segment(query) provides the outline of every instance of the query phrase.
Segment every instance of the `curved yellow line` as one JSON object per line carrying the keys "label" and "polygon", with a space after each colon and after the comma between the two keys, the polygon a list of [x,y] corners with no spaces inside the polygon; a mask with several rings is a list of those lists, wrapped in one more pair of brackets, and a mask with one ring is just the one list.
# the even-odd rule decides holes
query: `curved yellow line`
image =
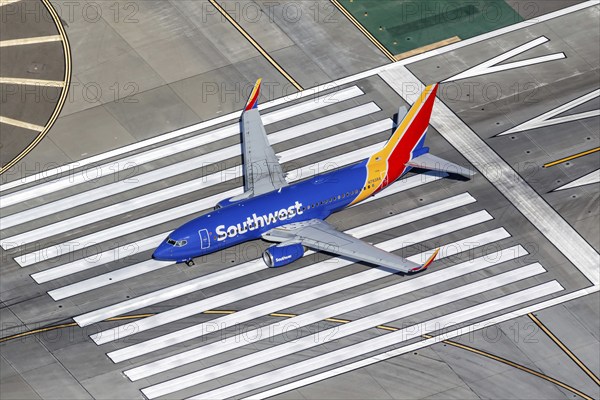
{"label": "curved yellow line", "polygon": [[49,0],[41,0],[44,5],[52,17],[62,39],[65,63],[64,82],[64,86],[54,111],[46,124],[44,128],[28,146],[12,160],[5,165],[0,167],[0,175],[4,173],[25,157],[30,152],[36,147],[49,131],[56,121],[66,101],[71,80],[72,66],[72,62],[69,42],[63,25],[58,14],[51,4]]}

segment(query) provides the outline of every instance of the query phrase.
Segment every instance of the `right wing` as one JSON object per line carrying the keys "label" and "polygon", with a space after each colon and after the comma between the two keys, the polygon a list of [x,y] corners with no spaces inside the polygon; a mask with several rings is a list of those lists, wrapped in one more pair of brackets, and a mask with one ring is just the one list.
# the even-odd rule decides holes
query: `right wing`
{"label": "right wing", "polygon": [[249,193],[246,197],[250,197],[273,191],[288,185],[277,157],[268,140],[261,118],[258,108],[258,101],[261,79],[258,79],[256,83],[241,117],[241,123],[244,177],[245,191]]}
{"label": "right wing", "polygon": [[311,249],[327,252],[376,265],[386,267],[402,273],[410,273],[424,270],[431,264],[437,255],[438,250],[422,265],[417,264],[402,257],[395,255],[338,230],[323,220],[313,219],[307,221],[288,224],[274,228],[262,235],[263,239],[270,241],[299,243]]}

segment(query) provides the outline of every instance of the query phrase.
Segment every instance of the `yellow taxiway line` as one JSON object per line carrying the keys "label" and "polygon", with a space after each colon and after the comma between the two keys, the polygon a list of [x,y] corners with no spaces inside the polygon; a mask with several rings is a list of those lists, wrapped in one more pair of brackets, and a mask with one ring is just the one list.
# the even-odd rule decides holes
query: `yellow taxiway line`
{"label": "yellow taxiway line", "polygon": [[568,161],[594,153],[600,151],[600,147],[599,147],[592,149],[572,155],[543,165],[543,168],[548,168]]}
{"label": "yellow taxiway line", "polygon": [[354,25],[387,57],[390,61],[395,62],[396,60],[392,53],[375,38],[361,23],[336,0],[331,0],[331,3]]}
{"label": "yellow taxiway line", "polygon": [[45,36],[26,38],[3,40],[0,41],[0,48],[5,47],[35,44],[53,42],[61,41],[62,37],[59,35],[51,35],[49,36]]}
{"label": "yellow taxiway line", "polygon": [[600,379],[579,360],[577,356],[568,349],[548,328],[535,316],[531,313],[527,314],[532,321],[557,345],[562,349],[573,362],[577,365],[598,385],[600,385]]}
{"label": "yellow taxiway line", "polygon": [[23,121],[17,120],[10,118],[2,116],[0,116],[0,123],[2,123],[14,126],[20,127],[26,129],[35,131],[40,132],[44,130],[44,128],[45,127],[34,124]]}
{"label": "yellow taxiway line", "polygon": [[248,34],[235,19],[234,19],[218,4],[216,0],[208,0],[221,14],[224,17],[245,37],[260,54],[288,80],[299,92],[303,90],[302,86],[283,69],[264,49],[261,45]]}
{"label": "yellow taxiway line", "polygon": [[[557,385],[587,400],[593,400],[593,398],[578,390],[560,381],[514,362],[481,350],[449,340],[444,340],[442,343],[466,350],[474,353],[508,365]],[[33,330],[5,337],[0,339],[0,343],[19,338],[48,331],[70,327],[74,327],[79,326],[75,323],[67,323]],[[156,315],[152,313],[146,314],[129,315],[118,317],[112,317],[104,321],[115,321],[145,318]],[[207,310],[202,312],[203,314],[220,315],[227,315],[235,313],[237,310]],[[292,318],[298,316],[298,314],[288,313],[272,313],[267,315],[271,317],[288,318]],[[352,320],[335,318],[331,317],[324,320],[324,321],[343,324],[352,322]],[[390,331],[398,331],[400,328],[384,325],[380,325],[375,328]],[[426,339],[434,337],[431,335],[421,335]]]}
{"label": "yellow taxiway line", "polygon": [[[72,65],[72,61],[70,47],[66,31],[58,14],[51,4],[49,0],[41,0],[44,5],[51,16],[57,29],[62,42],[65,66],[64,71],[64,80],[60,86],[62,89],[59,99],[53,112],[43,129],[33,141],[13,159],[6,164],[0,167],[0,175],[10,169],[35,148],[40,141],[44,138],[56,121],[67,99],[71,79]],[[0,0],[2,5],[14,2],[9,0]]]}

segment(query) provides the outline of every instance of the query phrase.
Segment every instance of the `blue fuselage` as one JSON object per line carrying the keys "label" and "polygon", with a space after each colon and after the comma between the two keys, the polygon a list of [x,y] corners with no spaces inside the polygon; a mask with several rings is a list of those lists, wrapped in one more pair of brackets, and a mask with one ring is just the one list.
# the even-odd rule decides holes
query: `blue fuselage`
{"label": "blue fuselage", "polygon": [[175,230],[160,245],[153,254],[153,259],[180,262],[185,262],[197,257],[217,251],[243,242],[260,238],[262,234],[278,226],[317,218],[324,219],[333,213],[346,207],[354,201],[363,189],[367,173],[366,160],[365,161],[313,177],[268,193],[247,199],[238,201],[193,219]]}

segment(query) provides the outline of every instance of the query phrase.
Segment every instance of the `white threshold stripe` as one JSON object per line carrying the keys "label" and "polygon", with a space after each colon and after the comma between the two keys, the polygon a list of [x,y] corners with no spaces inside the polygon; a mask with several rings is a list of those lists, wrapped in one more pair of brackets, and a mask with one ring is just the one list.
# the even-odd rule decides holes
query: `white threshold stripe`
{"label": "white threshold stripe", "polygon": [[[245,286],[205,299],[198,301],[163,312],[136,322],[134,331],[130,331],[131,324],[121,325],[113,329],[106,330],[90,336],[96,344],[102,344],[119,339],[200,313],[202,311],[228,304],[293,283],[297,282],[335,270],[351,264],[353,262],[336,258],[336,262],[329,262],[316,264]],[[476,213],[461,217],[390,240],[384,243],[395,243],[399,248],[433,238],[490,220],[493,217],[484,210]]]}
{"label": "white threshold stripe", "polygon": [[467,326],[452,331],[446,332],[428,339],[409,345],[404,346],[352,363],[320,373],[259,393],[244,398],[244,400],[255,400],[269,398],[276,395],[348,372],[410,352],[447,340],[473,332],[494,325],[511,320],[518,317],[597,292],[600,288],[599,286],[593,286],[583,289],[560,296],[495,317]]}
{"label": "white threshold stripe", "polygon": [[[236,267],[232,267],[166,288],[132,299],[78,316],[73,318],[80,326],[84,326],[131,311],[158,303],[175,297],[193,292],[219,283],[246,275],[245,268],[249,265],[256,265],[251,271],[267,268],[260,258],[246,262]],[[362,237],[366,237],[376,233],[417,221],[476,201],[467,192],[453,197],[423,206],[389,217],[347,230],[346,233]]]}
{"label": "white threshold stripe", "polygon": [[[45,181],[57,175],[60,177],[65,174],[71,174],[74,170],[150,146],[220,124],[237,118],[241,115],[241,110],[216,118],[144,140],[55,168],[0,185],[0,192],[18,187],[36,181]],[[292,97],[283,97],[257,106],[262,111],[295,100],[311,96],[316,96],[309,100],[274,111],[262,116],[263,122],[266,125],[322,108],[343,101],[365,94],[358,87],[354,86],[328,94],[318,95],[324,91],[336,88],[329,83],[298,93]],[[234,135],[240,131],[237,122],[223,128],[219,128],[213,131],[203,133],[194,137],[148,150],[137,155],[150,155],[153,150],[167,154],[173,151],[172,147],[188,140],[200,137],[207,137],[210,141],[217,140]],[[140,163],[130,156],[101,165],[96,168],[127,164],[131,162]],[[94,172],[96,167],[89,169]]]}
{"label": "white threshold stripe", "polygon": [[[156,338],[106,354],[115,362],[120,362],[182,342],[182,335],[187,340],[204,336],[205,333],[222,330],[280,310],[284,310],[310,300],[328,295],[335,292],[362,285],[390,275],[390,272],[380,269],[372,269],[299,292],[200,324],[177,331],[179,335],[172,333],[162,336],[160,341]],[[338,315],[360,308],[367,304],[371,304],[414,291],[508,261],[526,253],[525,249],[519,246],[515,246],[500,257],[491,261],[485,256],[421,276],[356,297],[349,301],[341,302],[287,319],[286,323],[296,329]],[[243,340],[239,337],[240,333],[220,340],[216,343],[205,345],[140,366],[124,372],[131,380],[138,380],[183,365],[250,344],[279,334],[278,328],[279,322],[249,331],[245,331]],[[476,248],[510,236],[502,227],[496,230],[441,246],[439,260],[458,254],[460,251],[449,252],[452,248],[465,249],[471,239]],[[427,251],[408,258],[412,261],[421,262],[424,257],[432,253]],[[165,342],[166,336],[175,337],[177,342]],[[145,350],[133,353],[134,349]]]}
{"label": "white threshold stripe", "polygon": [[[54,258],[64,256],[74,251],[97,245],[102,231],[79,238],[75,238],[63,243],[54,245],[28,253],[19,255],[14,259],[22,268]],[[305,166],[289,172],[290,178],[287,179],[290,183],[305,179],[319,173],[350,164],[363,160],[382,147],[385,143],[385,140],[367,147],[319,162]],[[219,172],[212,179],[217,181],[223,176]],[[102,240],[107,240],[116,237],[112,235],[107,236],[105,234]],[[183,182],[180,186],[185,189],[187,183]],[[204,177],[196,179],[202,184]],[[6,247],[12,246],[12,243],[5,242]],[[129,224],[135,226],[137,220]],[[174,187],[164,189],[168,191]],[[144,222],[149,219],[144,217]]]}
{"label": "white threshold stripe", "polygon": [[[124,268],[75,283],[47,292],[54,300],[58,300],[96,289],[150,272],[175,264],[171,262],[161,262],[153,260],[148,260]],[[167,231],[160,239],[164,239],[168,233]],[[158,240],[157,245],[161,242]],[[263,262],[263,267],[266,268]],[[422,182],[422,184],[427,182]]]}
{"label": "white threshold stripe", "polygon": [[[291,96],[285,96],[260,105],[258,109],[263,110],[283,104],[302,98],[316,95],[324,91],[330,90],[377,74],[397,65],[407,65],[436,56],[498,36],[521,29],[530,27],[564,15],[599,5],[600,0],[590,0],[529,20],[518,23],[433,50],[380,67],[369,70],[295,93]],[[0,191],[6,190],[39,180],[49,178],[55,175],[123,154],[148,146],[181,136],[185,134],[220,124],[240,116],[238,111],[217,118],[155,137],[65,165],[51,170],[0,185]],[[324,96],[333,96],[329,94]]]}
{"label": "white threshold stripe", "polygon": [[[536,286],[489,301],[412,326],[330,352],[284,367],[231,384],[190,398],[191,399],[220,399],[233,397],[272,384],[339,363],[391,346],[396,346],[400,343],[439,330],[440,326],[445,327],[453,326],[530,301],[555,293],[564,289],[556,280]],[[141,390],[148,398],[155,398],[154,391],[146,393],[147,388]],[[386,353],[376,357],[383,359],[386,358]]]}
{"label": "white threshold stripe", "polygon": [[[234,135],[239,135],[239,125],[235,124],[171,144],[165,149],[161,148],[149,150],[143,153],[134,155],[123,161],[112,162],[106,165],[90,169],[91,175],[85,171],[62,177],[50,182],[40,184],[15,192],[0,197],[0,207],[6,207],[46,194],[52,193],[62,189],[75,186],[100,177],[114,176],[116,172],[122,172],[129,168],[163,158],[198,147],[203,146]],[[211,153],[205,154],[141,174],[132,177],[126,188],[130,189],[162,179],[195,169],[208,163],[222,161],[221,153],[230,157],[242,154],[239,145],[216,151],[217,157]],[[375,103],[370,102],[285,129],[279,132],[273,139],[269,139],[271,144],[275,144],[286,139],[295,137],[361,117],[381,110]],[[104,188],[115,186],[123,186],[123,182],[115,182]],[[265,125],[274,118],[263,118]],[[211,160],[211,156],[217,159]]]}
{"label": "white threshold stripe", "polygon": [[[216,151],[204,154],[143,173],[105,185],[100,188],[91,189],[82,194],[71,196],[52,202],[51,214],[65,209],[64,205],[74,204],[79,205],[103,198],[187,172],[202,168],[206,168],[210,165],[241,155],[241,146],[237,144]],[[129,168],[138,167],[143,159],[136,162],[129,161],[123,168],[113,163],[106,166],[105,170],[94,171],[91,176],[83,173],[65,177],[64,179],[55,181],[63,185],[59,188],[42,184],[3,196],[0,200],[0,207],[7,207],[29,199],[70,187],[106,176],[113,176],[121,174]],[[381,110],[374,102],[365,104],[278,131],[268,136],[270,144],[275,144],[368,115]],[[177,143],[176,147],[177,153],[186,151],[198,146],[188,141],[203,139],[203,146],[217,140],[209,141],[201,135]],[[20,213],[25,215],[33,213],[34,219],[48,215],[48,207],[39,206]],[[173,155],[168,153],[162,157],[154,157],[158,159]],[[232,132],[235,127],[229,128]]]}
{"label": "white threshold stripe", "polygon": [[[114,261],[122,260],[126,260],[141,252],[156,248],[167,236],[170,232],[163,232],[163,233],[139,240],[135,242],[126,244],[84,257],[86,258],[79,259],[30,275],[38,284],[44,283],[53,277],[65,276],[90,269],[99,267]],[[144,262],[151,262],[156,268],[173,264],[170,262],[166,263],[150,259]],[[53,291],[47,293],[53,296]],[[41,281],[37,281],[38,277]],[[44,275],[37,275],[44,273]],[[52,297],[56,300],[59,299]]]}
{"label": "white threshold stripe", "polygon": [[[191,133],[217,125],[240,117],[240,110],[206,121],[151,138],[61,166],[47,171],[26,177],[0,185],[0,192],[41,180],[44,181],[58,175],[69,174],[76,169],[128,153]],[[327,90],[335,89],[337,87],[330,82],[295,94],[291,96],[286,96],[258,105],[261,111],[307,97],[315,96],[311,99],[261,116],[265,125],[325,107],[329,105],[356,97],[364,94],[358,87],[354,86],[331,93],[322,95],[318,95]],[[240,132],[235,123],[227,127],[226,137]],[[106,165],[127,164],[130,159],[124,159],[116,160]],[[166,151],[171,145],[161,146],[161,151]],[[209,132],[200,135],[209,135],[214,132]]]}
{"label": "white threshold stripe", "polygon": [[[197,190],[199,185],[203,189],[237,178],[242,173],[240,165],[238,174],[228,174],[231,169],[206,175],[196,181],[200,183],[195,185],[188,182],[98,209],[67,219],[3,239],[0,244],[5,250],[8,245],[16,244],[20,246],[40,240],[90,224],[108,218],[154,204],[182,195],[184,190],[188,193]],[[390,130],[393,124],[391,119],[383,120],[331,136],[278,153],[282,164],[313,154]],[[208,204],[208,199],[202,199],[194,206],[190,208],[190,203],[152,215],[151,223],[143,227],[152,226],[161,223],[212,207],[220,200],[209,200],[213,202]],[[241,152],[240,144],[227,149],[232,149],[231,158]],[[119,236],[132,231],[125,228],[127,224],[119,225]],[[85,242],[101,242],[104,240],[86,236]],[[191,161],[194,168],[202,164]],[[231,156],[224,156],[219,162],[231,157]],[[72,241],[82,241],[82,239],[72,239]],[[141,225],[140,218],[137,224]],[[110,228],[116,230],[117,226]],[[115,235],[109,233],[108,237]],[[216,197],[211,195],[210,199]],[[13,221],[18,221],[15,217]],[[4,229],[8,228],[4,224]]]}
{"label": "white threshold stripe", "polygon": [[[540,264],[530,264],[530,265],[468,284],[399,306],[371,315],[291,341],[262,350],[191,373],[142,389],[143,394],[151,399],[169,394],[215,379],[280,358],[325,344],[333,340],[337,340],[383,324],[454,303],[457,301],[525,279],[546,272]],[[366,306],[373,304],[369,300],[364,301],[367,296],[357,303]],[[283,333],[285,328],[281,328],[276,334]],[[340,303],[353,302],[353,298]],[[329,314],[334,316],[339,314]]]}
{"label": "white threshold stripe", "polygon": [[[38,283],[42,283],[89,269],[95,268],[110,262],[127,257],[131,257],[141,252],[156,248],[170,232],[164,232],[146,239],[107,250],[93,256],[77,260],[30,275]],[[373,201],[441,179],[448,174],[435,172],[428,172],[423,174],[415,175],[408,178],[403,178],[376,195],[352,206],[353,207]],[[71,286],[47,292],[55,301],[81,293],[84,283],[90,284],[90,288],[82,291],[95,289],[91,281],[84,281]],[[151,261],[140,263],[141,274],[162,268],[173,263]],[[122,280],[127,278],[118,279],[109,272],[109,276],[93,278],[95,283],[102,281],[110,283]],[[125,267],[128,277],[137,275],[134,271],[138,269],[138,264]],[[225,197],[229,192],[224,192],[220,194]],[[234,189],[238,194],[240,189]],[[150,270],[146,263],[150,263]]]}

